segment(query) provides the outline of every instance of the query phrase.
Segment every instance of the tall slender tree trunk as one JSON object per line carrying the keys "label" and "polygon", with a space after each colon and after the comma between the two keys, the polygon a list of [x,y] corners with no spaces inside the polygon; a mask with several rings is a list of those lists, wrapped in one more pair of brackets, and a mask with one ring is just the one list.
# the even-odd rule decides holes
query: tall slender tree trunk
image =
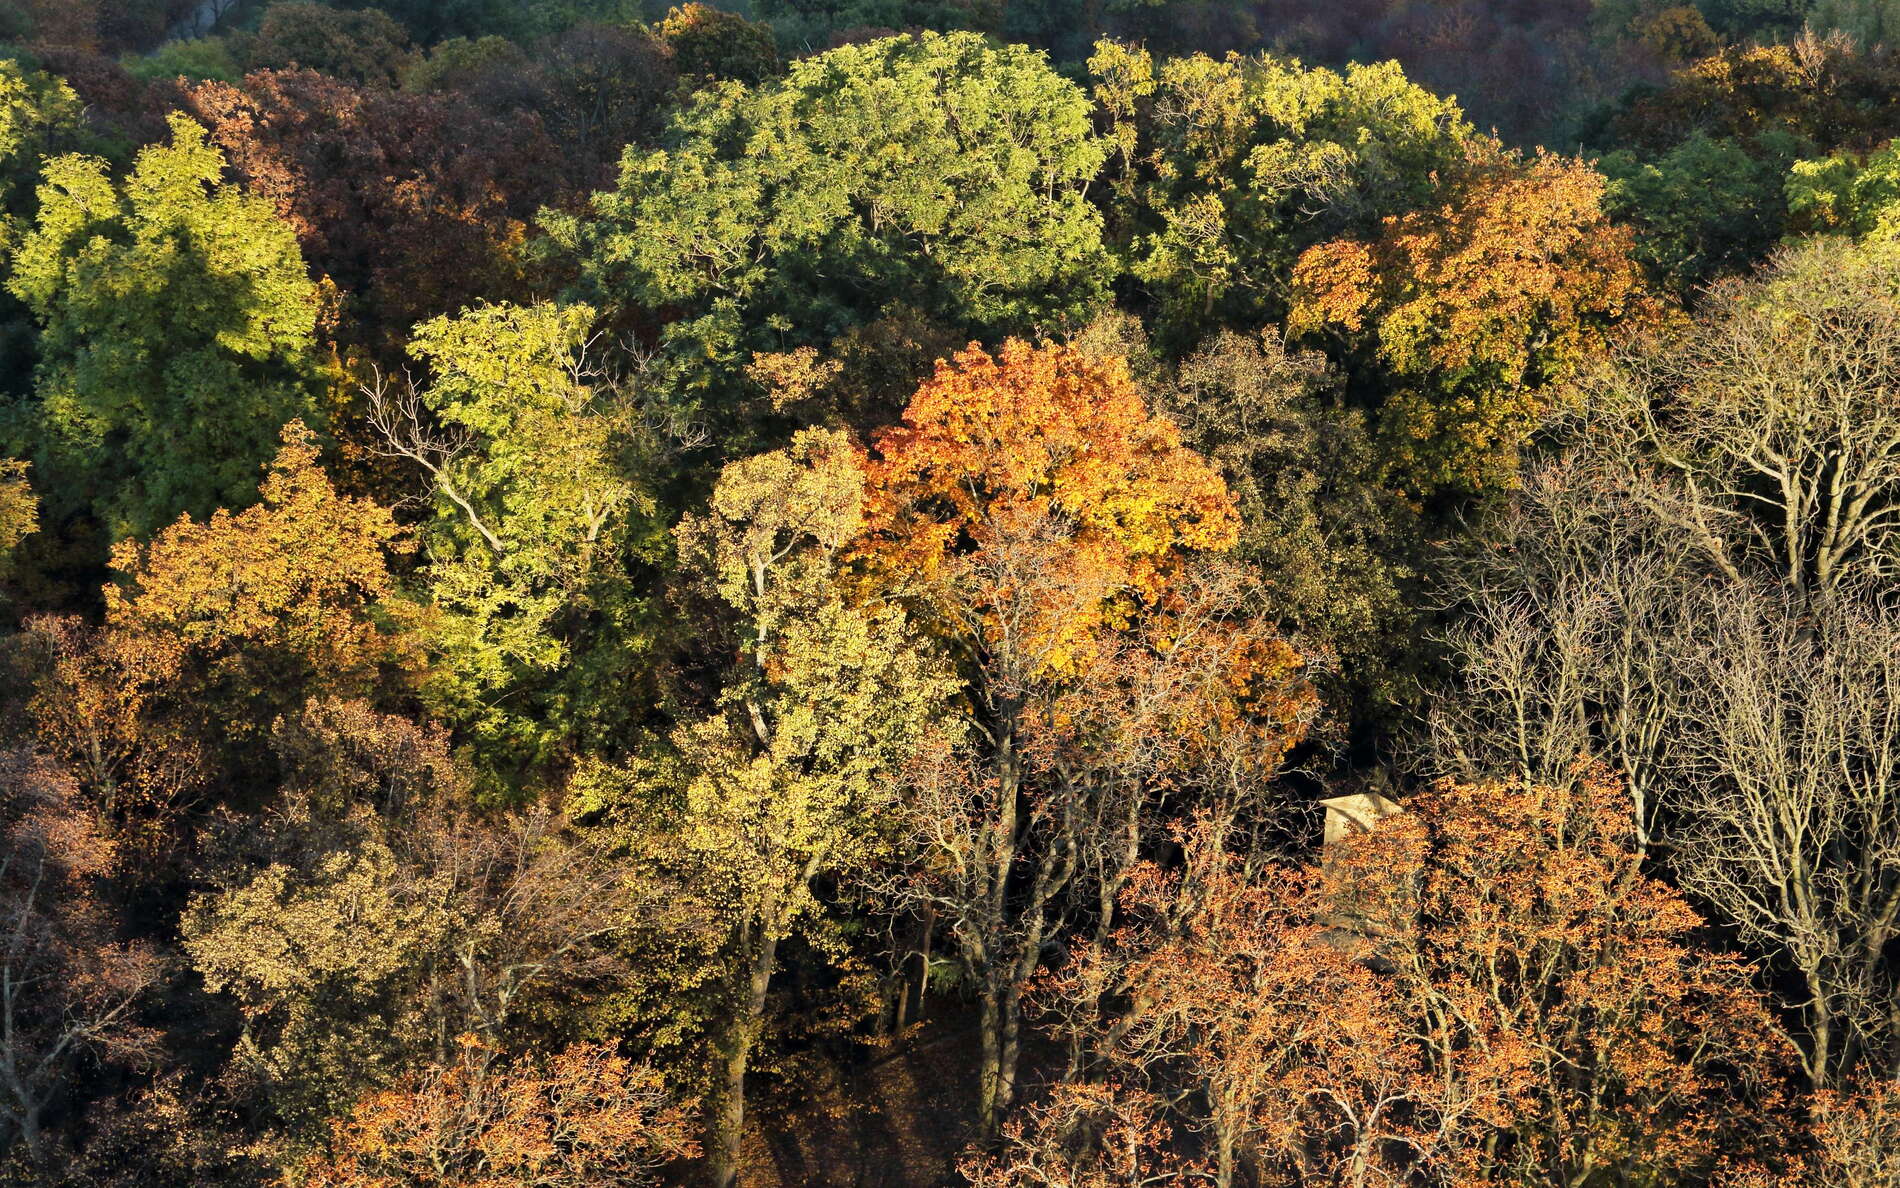
{"label": "tall slender tree trunk", "polygon": [[750,1055],[762,1023],[771,976],[775,968],[778,929],[769,920],[761,926],[761,938],[746,973],[746,982],[737,1008],[728,1019],[716,1044],[716,1100],[709,1119],[707,1153],[712,1188],[736,1188],[740,1181],[741,1153],[745,1120],[745,1084]]}
{"label": "tall slender tree trunk", "polygon": [[980,1133],[985,1142],[999,1136],[1003,1108],[1001,1100],[1003,1049],[1001,1021],[1001,993],[993,979],[988,979],[980,996],[980,1015],[979,1024],[981,1059],[979,1083],[979,1119]]}

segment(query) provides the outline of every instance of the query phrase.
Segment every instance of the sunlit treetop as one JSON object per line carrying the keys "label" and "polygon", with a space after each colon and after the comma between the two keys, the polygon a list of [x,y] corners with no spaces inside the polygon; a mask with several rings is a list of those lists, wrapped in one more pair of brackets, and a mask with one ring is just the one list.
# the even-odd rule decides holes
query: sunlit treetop
{"label": "sunlit treetop", "polygon": [[857,326],[909,308],[965,337],[1023,333],[1082,319],[1105,299],[1109,273],[1099,214],[1085,193],[1105,157],[1086,95],[1026,47],[1001,47],[975,35],[926,33],[843,47],[795,62],[787,76],[751,88],[729,83],[708,89],[675,116],[660,151],[628,150],[616,189],[596,195],[592,218],[552,218],[554,238],[579,253],[588,297],[610,310],[643,307],[675,319],[666,332],[675,362],[699,388],[737,383],[754,353],[823,344]]}
{"label": "sunlit treetop", "polygon": [[902,580],[915,580],[923,590],[960,583],[973,566],[985,573],[980,585],[1005,587],[1029,581],[1058,599],[1021,629],[1044,640],[1052,665],[1067,664],[1075,648],[1102,627],[1123,622],[1131,605],[1164,602],[1178,566],[1190,551],[1228,551],[1238,538],[1238,516],[1225,484],[1211,465],[1183,445],[1177,427],[1147,409],[1122,361],[1092,358],[1062,346],[1037,347],[1012,339],[995,356],[973,346],[945,362],[913,398],[902,423],[879,435],[872,469],[869,552]]}

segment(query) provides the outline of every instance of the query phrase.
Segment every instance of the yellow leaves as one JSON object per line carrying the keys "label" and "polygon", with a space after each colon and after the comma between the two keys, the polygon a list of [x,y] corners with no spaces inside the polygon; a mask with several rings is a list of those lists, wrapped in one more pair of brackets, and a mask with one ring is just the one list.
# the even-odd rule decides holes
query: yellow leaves
{"label": "yellow leaves", "polygon": [[126,584],[106,587],[107,625],[116,633],[153,640],[185,659],[227,674],[253,666],[257,692],[277,690],[301,676],[323,689],[346,691],[371,680],[380,664],[407,661],[406,640],[386,634],[371,616],[371,607],[394,592],[385,556],[406,546],[390,512],[372,503],[339,495],[319,466],[314,435],[298,421],[284,428],[281,449],[260,489],[261,503],[235,514],[221,509],[203,524],[182,517],[145,547],[127,540],[113,549],[113,565],[128,575]]}
{"label": "yellow leaves", "polygon": [[1395,382],[1383,418],[1397,464],[1423,485],[1462,485],[1473,489],[1508,480],[1518,446],[1578,367],[1621,327],[1654,319],[1661,309],[1645,291],[1627,228],[1612,225],[1602,210],[1604,179],[1585,163],[1541,152],[1527,160],[1489,141],[1472,147],[1460,169],[1441,183],[1437,204],[1386,219],[1376,240],[1341,239],[1307,249],[1295,266],[1289,328],[1302,335],[1333,331],[1378,361]]}

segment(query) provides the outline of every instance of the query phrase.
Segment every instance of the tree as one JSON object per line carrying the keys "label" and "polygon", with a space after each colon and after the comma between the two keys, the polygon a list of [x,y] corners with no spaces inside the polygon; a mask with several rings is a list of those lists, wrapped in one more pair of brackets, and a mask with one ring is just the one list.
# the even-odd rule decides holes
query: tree
{"label": "tree", "polygon": [[34,192],[43,158],[74,150],[84,141],[83,106],[68,84],[48,74],[25,68],[15,59],[0,60],[0,213],[9,219],[32,215]]}
{"label": "tree", "polygon": [[449,756],[445,734],[345,701],[312,702],[277,735],[286,795],[267,815],[229,816],[213,836],[225,858],[207,869],[208,890],[194,897],[182,921],[183,947],[208,988],[236,1006],[242,1026],[229,1073],[265,1119],[282,1127],[289,1152],[312,1142],[364,1095],[457,1063],[461,1034],[509,1058],[563,1036],[575,1000],[610,994],[629,975],[621,941],[640,925],[643,908],[632,870],[542,808],[486,820],[470,812],[468,776]]}
{"label": "tree", "polygon": [[1564,458],[1533,472],[1517,508],[1453,587],[1469,611],[1456,640],[1464,688],[1440,701],[1442,752],[1456,770],[1511,770],[1553,781],[1580,756],[1609,760],[1628,772],[1635,826],[1684,887],[1804,990],[1785,1027],[1811,1084],[1834,1089],[1865,1065],[1889,1068],[1893,1047],[1887,943],[1896,877],[1888,791],[1894,754],[1891,586],[1895,491],[1892,420],[1886,408],[1892,311],[1885,247],[1816,242],[1783,255],[1758,281],[1724,285],[1676,340],[1632,353],[1599,389]]}
{"label": "tree", "polygon": [[1434,206],[1387,219],[1375,240],[1340,239],[1306,250],[1293,271],[1294,303],[1288,326],[1296,334],[1331,331],[1384,374],[1379,426],[1391,463],[1416,487],[1476,490],[1510,485],[1519,447],[1557,399],[1562,387],[1623,322],[1639,324],[1653,314],[1626,230],[1613,227],[1602,212],[1603,179],[1585,164],[1542,154],[1525,161],[1495,145],[1473,144]]}
{"label": "tree", "polygon": [[519,251],[534,210],[559,198],[559,153],[527,113],[491,114],[457,95],[424,96],[358,86],[308,70],[255,72],[236,85],[210,81],[185,90],[184,101],[250,193],[269,202],[292,230],[311,269],[335,282],[348,300],[339,337],[386,358],[419,321],[484,301],[525,296],[526,283]]}
{"label": "tree", "polygon": [[1795,593],[1828,596],[1893,579],[1900,534],[1900,421],[1884,391],[1897,366],[1896,293],[1892,280],[1894,246],[1820,241],[1786,251],[1753,283],[1724,285],[1704,304],[1695,330],[1659,352],[1638,356],[1632,367],[1613,379],[1607,399],[1630,412],[1656,462],[1680,475],[1681,506],[1676,514],[1706,529],[1730,571],[1762,572]]}
{"label": "tree", "polygon": [[719,610],[715,625],[736,660],[704,714],[681,721],[647,779],[655,805],[621,804],[616,815],[650,818],[631,848],[659,858],[724,926],[711,1054],[713,1097],[706,1145],[716,1184],[737,1182],[747,1073],[760,1037],[781,942],[820,907],[819,882],[861,865],[879,848],[911,749],[931,727],[954,686],[943,663],[914,633],[903,610],[881,599],[854,596],[845,566],[846,547],[862,532],[866,481],[862,457],[839,432],[813,429],[800,433],[789,448],[731,463],[724,470],[704,514],[685,517],[676,531],[683,573]]}
{"label": "tree", "polygon": [[12,553],[22,540],[33,533],[38,527],[38,498],[34,494],[27,477],[28,464],[13,459],[0,459],[0,577],[10,576],[12,568]]}
{"label": "tree", "polygon": [[[1243,588],[1197,568],[1196,557],[1232,548],[1234,508],[1216,473],[1183,446],[1173,424],[1148,414],[1120,362],[1011,341],[995,358],[973,347],[943,365],[912,401],[904,422],[879,436],[866,560],[916,608],[920,623],[949,642],[967,685],[961,705],[967,739],[944,738],[918,766],[905,820],[913,859],[890,891],[948,923],[980,998],[983,1055],[979,1119],[994,1135],[1015,1093],[1024,990],[1071,918],[1118,885],[1153,834],[1156,805],[1175,787],[1256,796],[1313,708],[1297,654],[1248,611]],[[1166,753],[1177,738],[1194,760]]]}
{"label": "tree", "polygon": [[1764,136],[1747,145],[1732,138],[1713,139],[1697,132],[1659,156],[1644,159],[1626,150],[1607,155],[1597,163],[1608,180],[1603,209],[1614,219],[1635,225],[1632,254],[1649,268],[1664,291],[1685,297],[1714,279],[1747,271],[1764,257],[1784,232],[1788,211],[1779,191],[1799,143],[1789,136]]}
{"label": "tree", "polygon": [[428,699],[500,768],[537,764],[598,745],[628,719],[625,691],[648,639],[632,566],[655,557],[661,545],[656,504],[643,482],[650,439],[626,388],[614,385],[588,355],[595,315],[587,306],[489,305],[419,325],[409,351],[432,375],[428,386],[382,384],[366,392],[378,451],[419,469],[435,513],[425,530],[431,605],[426,616],[428,644],[442,661],[426,687]]}
{"label": "tree", "polygon": [[1793,223],[1804,229],[1888,240],[1900,233],[1900,182],[1900,150],[1892,142],[1866,157],[1844,152],[1794,162],[1786,179],[1787,207]]}
{"label": "tree", "polygon": [[1900,973],[1889,955],[1900,921],[1900,814],[1893,809],[1900,768],[1900,622],[1888,609],[1787,604],[1779,597],[1730,591],[1703,615],[1703,634],[1687,656],[1688,703],[1668,756],[1679,780],[1680,816],[1674,864],[1685,886],[1735,926],[1743,940],[1785,963],[1803,989],[1789,1037],[1799,1050],[1806,1080],[1817,1089],[1840,1089],[1859,1068],[1891,1069],[1900,1050],[1900,1020],[1894,1009]]}
{"label": "tree", "polygon": [[1076,348],[1106,356],[1125,356],[1146,397],[1180,426],[1186,444],[1219,467],[1241,517],[1235,556],[1257,568],[1271,613],[1307,652],[1334,660],[1316,675],[1344,702],[1365,710],[1407,698],[1406,673],[1418,645],[1415,591],[1424,566],[1419,518],[1413,506],[1385,485],[1384,467],[1365,412],[1347,402],[1340,374],[1318,352],[1291,348],[1276,328],[1253,334],[1219,330],[1173,362],[1159,357],[1134,317],[1110,313],[1075,339]]}
{"label": "tree", "polygon": [[392,87],[398,80],[411,54],[408,31],[384,12],[374,8],[352,10],[295,0],[270,4],[254,34],[241,40],[239,52],[248,70],[309,69],[351,84]]}
{"label": "tree", "polygon": [[118,858],[110,841],[100,833],[74,783],[46,761],[19,749],[0,756],[0,818],[6,830],[0,848],[0,1034],[0,1121],[10,1142],[19,1142],[39,1174],[50,1175],[54,1152],[46,1127],[48,1113],[68,1089],[75,1063],[84,1056],[138,1064],[156,1053],[156,1035],[140,1023],[136,1007],[161,974],[157,954],[145,943],[123,941],[116,933],[100,884],[113,873]]}
{"label": "tree", "polygon": [[553,219],[554,238],[580,255],[585,288],[612,311],[641,306],[670,319],[663,335],[676,398],[730,432],[730,397],[748,392],[742,371],[756,353],[825,346],[838,336],[909,308],[963,336],[1020,332],[1082,319],[1104,298],[1108,271],[1098,219],[1084,192],[1103,159],[1084,95],[1025,48],[997,48],[978,36],[925,34],[850,46],[796,62],[782,81],[710,89],[673,117],[661,149],[627,154],[617,188],[595,196],[591,217]]}
{"label": "tree", "polygon": [[685,77],[706,82],[728,80],[754,87],[783,71],[778,48],[770,26],[695,1],[671,8],[657,27],[657,33],[672,51],[675,68]]}
{"label": "tree", "polygon": [[318,367],[312,352],[318,299],[289,228],[275,218],[268,204],[221,180],[224,162],[199,125],[177,114],[171,120],[172,144],[146,147],[123,182],[114,184],[102,159],[70,155],[47,162],[37,221],[19,242],[7,288],[29,308],[42,329],[35,399],[14,406],[12,434],[59,502],[47,510],[60,520],[86,511],[106,522],[114,538],[148,534],[182,512],[203,517],[219,506],[240,507],[253,501],[258,467],[269,456],[278,428],[298,415],[310,415]]}
{"label": "tree", "polygon": [[146,545],[127,540],[114,548],[113,563],[126,580],[105,589],[107,631],[127,638],[126,648],[171,654],[151,665],[162,695],[188,703],[230,741],[245,741],[310,695],[371,695],[412,661],[407,639],[378,620],[375,610],[395,592],[387,557],[407,546],[390,512],[368,501],[339,495],[319,465],[314,437],[300,422],[283,427],[282,446],[259,487],[260,503],[235,514],[221,509],[202,524],[183,516]]}
{"label": "tree", "polygon": [[[1149,1159],[1229,1185],[1250,1167],[1260,1183],[1286,1180],[1364,1184],[1701,1182],[1724,1157],[1747,1158],[1758,1121],[1730,1110],[1738,1100],[1771,1108],[1776,1050],[1766,1007],[1748,987],[1746,966],[1689,943],[1700,922],[1676,892],[1639,874],[1622,792],[1598,772],[1563,788],[1437,785],[1371,833],[1337,841],[1318,870],[1275,865],[1228,846],[1233,834],[1203,825],[1185,834],[1185,865],[1174,873],[1147,866],[1129,886],[1127,923],[1106,945],[1085,947],[1049,991],[1058,1008],[1090,1037],[1093,1061],[1080,1093],[1113,1094],[1146,1103],[1160,1134],[1201,1134],[1202,1143],[1152,1146]],[[1100,1132],[1023,1128],[1005,1150],[1089,1152]]]}
{"label": "tree", "polygon": [[309,1158],[300,1170],[312,1188],[449,1188],[473,1182],[539,1188],[617,1188],[661,1183],[657,1172],[670,1161],[696,1156],[687,1104],[674,1102],[654,1069],[631,1062],[606,1045],[571,1045],[544,1063],[507,1064],[472,1036],[463,1037],[460,1059],[363,1099],[335,1126],[330,1152]]}
{"label": "tree", "polygon": [[[10,270],[19,238],[33,214],[43,160],[86,147],[91,138],[85,132],[83,105],[69,85],[42,72],[25,70],[15,59],[0,60],[0,264]],[[30,316],[11,293],[0,293],[0,380],[0,396],[22,395],[28,388],[36,354],[35,335]]]}
{"label": "tree", "polygon": [[1890,108],[1900,84],[1891,56],[1874,47],[1862,48],[1847,36],[1806,33],[1779,44],[1733,44],[1678,71],[1664,85],[1635,88],[1607,121],[1603,141],[1635,150],[1659,153],[1699,132],[1716,139],[1733,138],[1747,144],[1768,133],[1785,133],[1820,149],[1868,151],[1892,138],[1896,130]]}
{"label": "tree", "polygon": [[1435,192],[1434,174],[1456,165],[1472,132],[1455,102],[1438,98],[1408,82],[1396,63],[1349,67],[1345,75],[1267,56],[1216,60],[1200,54],[1157,62],[1145,51],[1104,41],[1090,60],[1096,100],[1109,119],[1114,158],[1109,172],[1111,239],[1157,302],[1162,343],[1172,349],[1204,336],[1215,322],[1248,332],[1287,316],[1289,272],[1302,249],[1338,236],[1370,232],[1381,218],[1423,206]]}

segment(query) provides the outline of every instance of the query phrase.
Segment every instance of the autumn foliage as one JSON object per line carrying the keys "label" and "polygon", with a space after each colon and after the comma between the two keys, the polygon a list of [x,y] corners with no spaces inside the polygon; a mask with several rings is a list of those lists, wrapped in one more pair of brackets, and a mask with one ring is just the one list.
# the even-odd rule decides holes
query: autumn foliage
{"label": "autumn foliage", "polygon": [[[1220,476],[1182,446],[1178,429],[1148,411],[1122,364],[1101,362],[1068,350],[1011,341],[995,356],[975,347],[958,354],[919,389],[900,425],[879,436],[871,486],[873,533],[867,548],[900,581],[915,581],[923,591],[970,576],[996,584],[994,593],[978,594],[971,608],[981,618],[980,635],[1018,629],[1041,666],[1058,670],[1075,664],[1075,649],[1103,628],[1123,625],[1134,605],[1162,603],[1186,552],[1231,549],[1237,530],[1236,514]],[[1007,622],[1032,585],[1051,600]]]}
{"label": "autumn foliage", "polygon": [[1889,1188],[1900,1184],[1900,24],[1894,0],[0,0],[0,1188],[769,1188],[967,1183],[974,1188]]}

